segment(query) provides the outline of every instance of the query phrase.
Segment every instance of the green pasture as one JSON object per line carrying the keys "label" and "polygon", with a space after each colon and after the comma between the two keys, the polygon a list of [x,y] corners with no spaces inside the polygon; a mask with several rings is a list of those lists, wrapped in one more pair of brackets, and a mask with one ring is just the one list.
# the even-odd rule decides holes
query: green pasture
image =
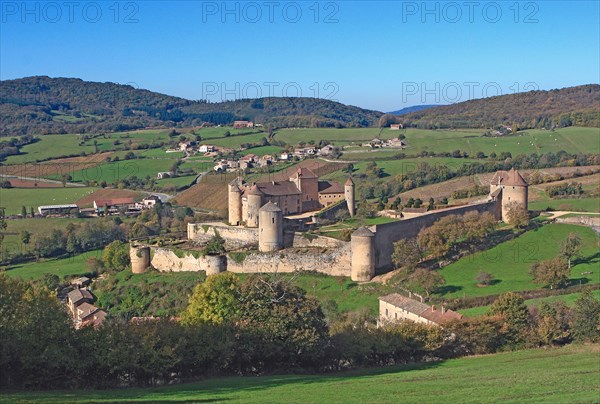
{"label": "green pasture", "polygon": [[[174,160],[166,159],[148,159],[142,159],[122,160],[115,162],[105,163],[72,172],[72,182],[79,182],[94,181],[98,182],[105,181],[110,184],[118,181],[122,179],[129,178],[135,176],[139,178],[145,178],[148,176],[152,178],[156,178],[158,172],[170,171],[171,167],[173,166]],[[57,179],[54,176],[49,178]]]}
{"label": "green pasture", "polygon": [[30,207],[34,207],[36,214],[38,206],[43,205],[71,204],[98,189],[90,187],[82,187],[64,188],[58,187],[56,188],[22,188],[0,189],[0,206],[5,208],[6,215],[11,215],[20,214],[22,206],[26,206],[28,213]]}
{"label": "green pasture", "polygon": [[47,273],[58,275],[62,280],[67,276],[81,275],[89,272],[85,261],[90,258],[96,258],[100,259],[102,256],[102,250],[96,250],[65,258],[47,259],[28,263],[12,265],[7,268],[6,274],[11,277],[19,277],[25,280],[32,279],[41,279]]}
{"label": "green pasture", "polygon": [[[443,268],[440,272],[446,280],[446,284],[442,288],[442,297],[447,298],[500,294],[510,291],[518,291],[540,289],[539,285],[534,284],[528,272],[533,263],[553,258],[558,254],[559,244],[571,232],[577,233],[583,240],[582,257],[574,262],[571,274],[571,281],[576,284],[593,284],[600,283],[600,272],[597,267],[600,260],[599,239],[595,231],[587,227],[563,224],[547,224],[537,229],[529,231],[514,239],[500,244],[488,250],[469,255]],[[493,274],[495,278],[495,283],[485,287],[479,287],[475,279],[477,275],[481,271]],[[593,272],[584,276],[584,272]]]}
{"label": "green pasture", "polygon": [[428,403],[442,401],[452,403],[496,403],[500,402],[531,403],[550,402],[554,403],[597,402],[600,385],[600,368],[598,364],[599,345],[578,345],[572,344],[561,348],[535,349],[400,366],[359,370],[319,375],[274,375],[259,377],[227,377],[208,379],[193,383],[158,387],[108,390],[62,391],[30,391],[5,393],[2,400],[7,403],[26,402],[55,403],[100,402],[224,402],[247,403],[341,403],[376,402]]}
{"label": "green pasture", "polygon": [[282,149],[281,147],[273,146],[260,146],[262,147],[257,147],[245,150],[240,153],[242,155],[255,154],[259,156],[267,155],[271,155],[276,158],[278,158],[279,154],[281,153]]}

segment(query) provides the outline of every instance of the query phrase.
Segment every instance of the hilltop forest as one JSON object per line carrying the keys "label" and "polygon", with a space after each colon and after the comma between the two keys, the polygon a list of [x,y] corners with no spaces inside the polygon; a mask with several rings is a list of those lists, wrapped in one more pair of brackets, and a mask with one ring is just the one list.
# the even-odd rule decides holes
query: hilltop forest
{"label": "hilltop forest", "polygon": [[74,78],[54,78],[38,76],[0,82],[0,136],[113,132],[152,127],[189,127],[203,124],[226,125],[236,120],[250,120],[272,127],[333,127],[338,128],[387,126],[391,123],[400,122],[409,127],[432,129],[445,128],[492,128],[501,125],[515,126],[520,129],[577,126],[600,126],[600,85],[587,85],[547,91],[534,91],[473,100],[450,105],[433,107],[399,116],[368,110],[323,99],[303,97],[275,97],[229,101],[214,103],[204,100],[194,101],[135,88],[129,85],[89,82]]}

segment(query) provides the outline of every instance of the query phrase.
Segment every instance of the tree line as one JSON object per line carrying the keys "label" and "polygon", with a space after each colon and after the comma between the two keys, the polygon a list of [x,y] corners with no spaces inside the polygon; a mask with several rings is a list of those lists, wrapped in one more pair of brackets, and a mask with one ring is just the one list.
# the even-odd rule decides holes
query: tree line
{"label": "tree line", "polygon": [[49,290],[0,275],[0,368],[0,388],[10,389],[103,388],[130,386],[151,386],[222,375],[259,375],[271,373],[327,372],[371,366],[381,366],[496,352],[525,347],[564,344],[573,341],[598,341],[600,337],[598,326],[600,302],[588,293],[583,293],[572,310],[559,303],[543,304],[538,309],[528,310],[520,296],[510,293],[499,297],[486,316],[446,324],[443,328],[407,322],[377,327],[359,313],[351,313],[334,322],[328,322],[318,302],[286,280],[254,275],[243,281],[234,274],[225,273],[212,277],[196,287],[190,297],[190,303],[180,319],[143,319],[127,322],[117,318],[109,319],[99,328],[85,327],[75,331],[64,307]]}

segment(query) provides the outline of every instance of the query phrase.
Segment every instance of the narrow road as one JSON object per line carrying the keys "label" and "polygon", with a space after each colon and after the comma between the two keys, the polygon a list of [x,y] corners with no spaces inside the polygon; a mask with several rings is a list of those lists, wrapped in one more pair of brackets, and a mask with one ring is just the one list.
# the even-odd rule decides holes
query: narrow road
{"label": "narrow road", "polygon": [[[0,175],[0,178],[8,180],[12,179],[10,178],[39,182],[58,184],[62,185],[62,181],[42,178],[36,177],[30,177],[10,175]],[[79,183],[66,182],[66,186],[73,187],[84,187],[87,185]]]}

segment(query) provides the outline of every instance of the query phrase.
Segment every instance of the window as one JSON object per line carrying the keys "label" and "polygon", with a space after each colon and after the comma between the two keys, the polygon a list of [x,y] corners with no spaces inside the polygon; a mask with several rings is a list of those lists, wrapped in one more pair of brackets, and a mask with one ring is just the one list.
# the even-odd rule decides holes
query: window
{"label": "window", "polygon": [[388,316],[388,310],[386,307],[385,314],[386,312],[386,316]]}
{"label": "window", "polygon": [[272,222],[274,225],[275,221],[275,218],[272,218]]}

